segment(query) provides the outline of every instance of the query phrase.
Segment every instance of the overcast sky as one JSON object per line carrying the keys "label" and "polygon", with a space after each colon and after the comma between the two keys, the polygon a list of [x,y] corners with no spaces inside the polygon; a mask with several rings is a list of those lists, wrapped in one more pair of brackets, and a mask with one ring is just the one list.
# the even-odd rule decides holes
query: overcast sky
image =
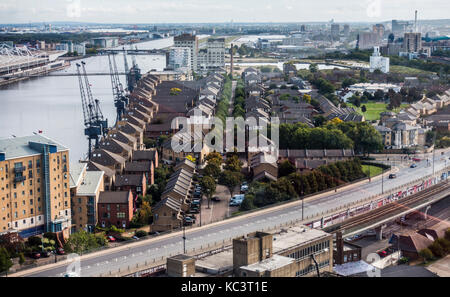
{"label": "overcast sky", "polygon": [[0,23],[18,23],[64,21],[96,22],[105,23],[159,23],[170,22],[181,23],[228,22],[232,21],[237,22],[297,22],[328,21],[333,19],[337,22],[378,21],[384,21],[394,19],[414,19],[414,10],[419,10],[419,19],[440,19],[449,18],[450,0],[0,0]]}

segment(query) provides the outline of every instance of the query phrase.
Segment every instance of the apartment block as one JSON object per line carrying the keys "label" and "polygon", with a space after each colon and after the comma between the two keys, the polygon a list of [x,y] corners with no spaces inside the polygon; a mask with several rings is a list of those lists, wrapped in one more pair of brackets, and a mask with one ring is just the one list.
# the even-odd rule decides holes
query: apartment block
{"label": "apartment block", "polygon": [[69,162],[69,149],[50,139],[37,134],[32,136],[8,138],[0,140],[0,232],[18,232],[21,237],[26,237],[47,232],[58,232],[63,231],[67,236],[70,232],[71,220]]}

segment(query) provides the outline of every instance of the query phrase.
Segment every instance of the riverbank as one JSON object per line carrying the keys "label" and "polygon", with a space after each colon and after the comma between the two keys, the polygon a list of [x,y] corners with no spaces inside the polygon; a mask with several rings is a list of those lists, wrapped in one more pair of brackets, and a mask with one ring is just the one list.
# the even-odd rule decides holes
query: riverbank
{"label": "riverbank", "polygon": [[48,65],[42,66],[36,69],[32,69],[29,71],[19,76],[11,78],[0,78],[0,86],[4,86],[9,85],[16,83],[20,81],[26,80],[37,75],[46,76],[44,75],[53,72],[63,70],[67,68],[71,65],[69,61],[64,60],[64,64],[60,66],[52,67],[48,67]]}

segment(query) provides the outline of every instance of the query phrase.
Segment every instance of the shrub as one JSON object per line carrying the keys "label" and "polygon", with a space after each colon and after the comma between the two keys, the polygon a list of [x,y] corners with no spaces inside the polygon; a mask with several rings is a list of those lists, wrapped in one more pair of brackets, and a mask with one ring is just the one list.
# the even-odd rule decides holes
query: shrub
{"label": "shrub", "polygon": [[146,231],[142,230],[137,230],[135,233],[136,236],[140,238],[143,237],[147,236],[148,234]]}
{"label": "shrub", "polygon": [[434,259],[434,257],[432,252],[429,248],[426,248],[422,249],[419,253],[419,254],[424,260],[426,262]]}
{"label": "shrub", "polygon": [[22,265],[25,263],[25,257],[23,253],[19,253],[19,264]]}
{"label": "shrub", "polygon": [[436,240],[429,246],[429,248],[433,254],[436,258],[440,258],[444,256],[445,256],[445,251],[443,247],[441,246],[440,242]]}
{"label": "shrub", "polygon": [[42,239],[40,237],[36,236],[32,236],[28,238],[27,242],[28,246],[37,246],[42,244]]}
{"label": "shrub", "polygon": [[409,262],[409,259],[407,257],[403,257],[399,259],[398,264],[405,264]]}

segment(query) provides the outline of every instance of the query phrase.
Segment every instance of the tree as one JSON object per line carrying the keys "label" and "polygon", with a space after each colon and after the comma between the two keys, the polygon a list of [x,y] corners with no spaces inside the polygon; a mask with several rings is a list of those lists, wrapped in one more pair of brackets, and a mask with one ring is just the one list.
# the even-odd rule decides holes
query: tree
{"label": "tree", "polygon": [[10,258],[10,256],[8,252],[4,247],[0,247],[0,272],[8,271],[9,269],[13,264],[13,263]]}
{"label": "tree", "polygon": [[364,114],[367,110],[366,105],[364,105],[361,107],[361,110]]}
{"label": "tree", "polygon": [[237,155],[234,155],[228,158],[227,158],[225,167],[223,168],[226,170],[228,170],[236,172],[241,172],[242,168],[242,163]]}
{"label": "tree", "polygon": [[296,168],[290,161],[286,160],[279,165],[278,170],[279,177],[287,176],[291,174],[296,172]]}
{"label": "tree", "polygon": [[201,179],[200,184],[201,186],[204,194],[207,196],[208,202],[208,210],[210,207],[210,201],[213,195],[215,194],[216,190],[216,182],[214,178],[210,176],[205,176]]}
{"label": "tree", "polygon": [[23,252],[19,253],[19,264],[22,265],[25,263],[25,257],[23,253],[21,253]]}
{"label": "tree", "polygon": [[215,162],[209,162],[205,167],[203,171],[204,175],[209,176],[216,178],[220,175],[221,171],[221,167]]}
{"label": "tree", "polygon": [[419,255],[424,259],[424,263],[425,262],[435,259],[434,258],[433,254],[429,248],[425,248],[420,251],[419,250]]}
{"label": "tree", "polygon": [[240,210],[242,211],[246,211],[251,210],[255,208],[254,202],[255,196],[252,194],[247,194],[244,199],[240,206]]}
{"label": "tree", "polygon": [[429,248],[435,257],[440,258],[445,256],[445,250],[442,246],[439,241],[435,240],[429,247]]}
{"label": "tree", "polygon": [[150,218],[152,217],[152,213],[150,205],[151,204],[147,201],[143,201],[138,213],[138,222],[142,225],[148,225],[150,222]]}
{"label": "tree", "polygon": [[309,69],[311,73],[315,73],[318,72],[319,69],[317,64],[313,63],[311,65],[310,63]]}
{"label": "tree", "polygon": [[302,98],[304,102],[309,103],[307,104],[311,104],[312,97],[310,96],[312,95],[304,94]]}
{"label": "tree", "polygon": [[222,172],[219,178],[219,183],[227,187],[229,191],[231,196],[233,196],[233,192],[235,187],[239,185],[242,181],[243,179],[243,175],[239,172],[237,172],[226,170]]}
{"label": "tree", "polygon": [[71,234],[68,240],[64,246],[64,248],[67,252],[78,253],[76,254],[81,254],[86,251],[99,247],[99,244],[97,240],[95,235],[82,230],[79,231]]}
{"label": "tree", "polygon": [[218,161],[220,164],[223,163],[223,159],[222,155],[218,152],[212,152],[208,154],[205,159],[209,162],[210,161],[214,159]]}

